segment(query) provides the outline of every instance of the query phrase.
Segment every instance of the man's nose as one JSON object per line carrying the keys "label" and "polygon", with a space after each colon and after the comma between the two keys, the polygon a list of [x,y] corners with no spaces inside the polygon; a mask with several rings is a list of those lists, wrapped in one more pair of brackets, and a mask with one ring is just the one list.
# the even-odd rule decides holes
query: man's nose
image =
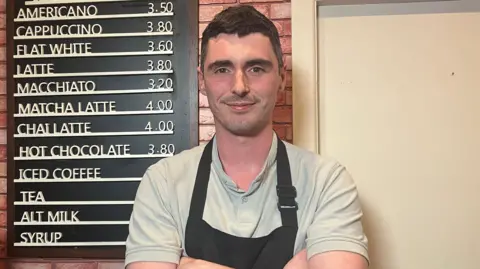
{"label": "man's nose", "polygon": [[234,84],[232,88],[232,93],[236,94],[237,95],[242,96],[246,95],[249,91],[247,81],[247,79],[243,71],[244,70],[240,70],[235,73]]}

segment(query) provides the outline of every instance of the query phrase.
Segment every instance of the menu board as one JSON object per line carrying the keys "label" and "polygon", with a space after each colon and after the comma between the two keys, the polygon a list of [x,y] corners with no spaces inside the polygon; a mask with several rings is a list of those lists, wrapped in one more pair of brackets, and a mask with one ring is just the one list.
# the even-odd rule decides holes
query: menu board
{"label": "menu board", "polygon": [[130,217],[138,185],[147,168],[160,160],[197,145],[198,141],[198,94],[196,70],[198,58],[198,2],[190,0],[27,0],[16,0],[7,2],[9,139],[8,144],[9,207],[8,248],[9,256],[42,257],[123,258]]}

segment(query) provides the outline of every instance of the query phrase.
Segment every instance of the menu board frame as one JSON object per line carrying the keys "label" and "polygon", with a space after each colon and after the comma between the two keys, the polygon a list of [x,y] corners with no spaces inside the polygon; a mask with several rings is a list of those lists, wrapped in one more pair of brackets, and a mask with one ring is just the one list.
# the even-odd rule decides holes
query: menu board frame
{"label": "menu board frame", "polygon": [[[8,191],[7,200],[8,206],[7,211],[7,257],[44,258],[73,258],[96,259],[123,259],[125,255],[125,246],[68,246],[56,247],[48,246],[22,247],[14,246],[16,235],[15,222],[15,185],[14,180],[16,172],[14,156],[16,151],[16,145],[14,136],[16,127],[14,118],[15,108],[15,100],[14,93],[16,87],[14,77],[17,62],[13,57],[15,52],[14,43],[15,25],[14,21],[15,15],[15,2],[22,2],[26,1],[12,0],[14,1],[6,1],[6,41],[6,56],[7,62],[6,66],[7,108],[7,184]],[[177,78],[181,77],[184,85],[189,85],[188,89],[181,89],[189,91],[187,100],[177,107],[178,111],[186,115],[190,128],[182,131],[186,133],[183,137],[188,137],[190,148],[198,145],[199,126],[198,113],[198,88],[197,69],[199,58],[199,0],[175,0],[182,4],[182,12],[173,16],[181,16],[182,20],[177,18],[176,24],[183,34],[183,39],[188,44],[181,44],[183,49],[176,52],[176,61],[183,64],[174,67]],[[147,0],[133,0],[137,2],[152,2]],[[174,48],[179,45],[173,44]]]}

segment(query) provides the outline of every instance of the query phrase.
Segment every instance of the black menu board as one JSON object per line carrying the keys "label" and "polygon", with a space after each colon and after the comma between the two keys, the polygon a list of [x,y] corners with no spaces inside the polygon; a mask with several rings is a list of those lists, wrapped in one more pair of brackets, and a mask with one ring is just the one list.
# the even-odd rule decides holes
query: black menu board
{"label": "black menu board", "polygon": [[16,0],[7,2],[9,135],[8,140],[9,213],[8,240],[8,256],[45,257],[123,258],[130,216],[138,186],[146,169],[154,163],[198,144],[198,94],[196,70],[198,59],[198,1],[186,0]]}

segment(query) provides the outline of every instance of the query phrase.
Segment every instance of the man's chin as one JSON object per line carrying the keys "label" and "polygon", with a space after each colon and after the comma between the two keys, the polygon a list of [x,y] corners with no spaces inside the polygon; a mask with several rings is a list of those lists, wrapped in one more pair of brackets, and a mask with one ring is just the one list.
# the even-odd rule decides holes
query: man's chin
{"label": "man's chin", "polygon": [[256,125],[249,122],[243,122],[235,123],[229,122],[224,127],[227,131],[237,136],[243,136],[250,137],[258,135],[263,128],[261,127],[263,126]]}

